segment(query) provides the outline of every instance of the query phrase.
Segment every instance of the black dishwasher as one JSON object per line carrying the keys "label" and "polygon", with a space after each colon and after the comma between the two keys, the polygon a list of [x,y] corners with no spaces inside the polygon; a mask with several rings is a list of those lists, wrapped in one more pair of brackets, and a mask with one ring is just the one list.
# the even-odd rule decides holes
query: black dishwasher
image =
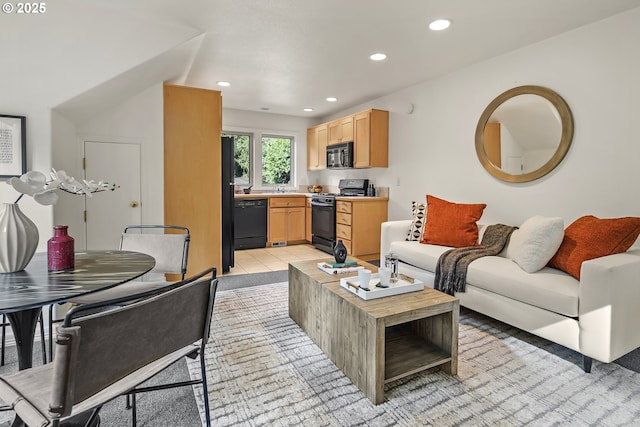
{"label": "black dishwasher", "polygon": [[235,199],[234,214],[234,231],[235,241],[234,250],[266,247],[267,237],[267,212],[268,204],[267,199]]}

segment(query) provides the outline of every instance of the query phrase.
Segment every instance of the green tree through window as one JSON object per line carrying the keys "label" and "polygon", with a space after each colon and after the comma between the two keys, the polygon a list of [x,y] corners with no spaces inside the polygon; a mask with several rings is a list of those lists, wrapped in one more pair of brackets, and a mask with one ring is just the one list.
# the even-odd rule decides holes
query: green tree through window
{"label": "green tree through window", "polygon": [[291,161],[293,138],[289,137],[275,136],[268,136],[264,135],[261,140],[262,144],[262,180],[263,184],[283,184],[291,184]]}
{"label": "green tree through window", "polygon": [[250,134],[228,133],[224,133],[223,136],[229,136],[234,138],[234,183],[243,185],[251,183],[250,151],[251,141],[252,138]]}
{"label": "green tree through window", "polygon": [[[222,135],[234,138],[234,183],[240,185],[270,186],[277,185],[292,185],[293,168],[292,159],[294,151],[294,136],[257,134],[256,138],[252,133],[224,131]],[[261,164],[253,164],[257,156],[261,156]]]}

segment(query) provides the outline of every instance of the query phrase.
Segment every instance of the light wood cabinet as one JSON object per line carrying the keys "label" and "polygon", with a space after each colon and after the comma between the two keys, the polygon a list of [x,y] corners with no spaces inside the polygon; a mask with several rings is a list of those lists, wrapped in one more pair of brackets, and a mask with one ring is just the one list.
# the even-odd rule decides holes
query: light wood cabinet
{"label": "light wood cabinet", "polygon": [[[191,233],[190,249],[187,276],[197,273],[214,265],[221,273],[222,267],[221,175],[221,144],[222,100],[220,92],[205,89],[165,84],[163,96],[164,124],[164,223],[188,227]],[[207,196],[203,197],[201,188],[207,188]],[[201,185],[195,186],[187,184],[196,182]]]}
{"label": "light wood cabinet", "polygon": [[339,144],[337,143],[348,142],[353,141],[354,137],[354,115],[341,118],[328,123],[328,145]]}
{"label": "light wood cabinet", "polygon": [[318,165],[318,159],[317,136],[317,129],[314,127],[307,129],[307,169],[311,170],[313,169],[317,169]]}
{"label": "light wood cabinet", "polygon": [[305,240],[307,240],[310,244],[312,240],[312,215],[311,198],[306,198],[305,211]]}
{"label": "light wood cabinet", "polygon": [[376,199],[364,198],[360,200],[336,200],[336,239],[342,240],[347,249],[349,255],[368,260],[379,258],[381,224],[387,220],[387,213],[388,201],[384,199]]}
{"label": "light wood cabinet", "polygon": [[328,124],[324,124],[311,128],[307,128],[307,168],[310,170],[318,170],[326,168],[326,149],[328,142]]}
{"label": "light wood cabinet", "polygon": [[306,197],[270,197],[269,202],[268,225],[268,245],[273,245],[274,242],[282,242],[293,243],[305,241],[306,235],[305,208],[306,209],[305,203]]}
{"label": "light wood cabinet", "polygon": [[348,116],[307,129],[307,169],[312,170],[326,169],[326,146],[354,141],[354,168],[388,167],[388,153],[389,115],[388,111],[371,109]]}
{"label": "light wood cabinet", "polygon": [[388,167],[388,111],[371,109],[354,115],[354,168],[384,167]]}
{"label": "light wood cabinet", "polygon": [[494,165],[499,168],[501,168],[501,123],[486,123],[484,130],[484,145],[488,160]]}

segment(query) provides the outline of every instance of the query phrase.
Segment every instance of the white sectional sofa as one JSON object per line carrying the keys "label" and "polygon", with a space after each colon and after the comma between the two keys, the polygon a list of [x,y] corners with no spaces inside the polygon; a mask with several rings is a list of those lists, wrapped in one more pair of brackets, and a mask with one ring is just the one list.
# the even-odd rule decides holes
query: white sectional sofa
{"label": "white sectional sofa", "polygon": [[[534,273],[527,273],[511,259],[507,258],[508,248],[499,255],[483,257],[472,262],[468,267],[465,292],[455,292],[463,306],[580,352],[583,357],[583,369],[590,373],[592,358],[607,364],[640,346],[640,250],[636,246],[623,253],[606,256],[582,262],[580,280],[562,271],[547,266]],[[381,265],[384,265],[385,256],[392,253],[399,258],[399,271],[423,281],[433,288],[435,270],[439,255],[452,248],[406,240],[412,220],[383,222],[381,232]],[[481,236],[485,226],[479,225]]]}

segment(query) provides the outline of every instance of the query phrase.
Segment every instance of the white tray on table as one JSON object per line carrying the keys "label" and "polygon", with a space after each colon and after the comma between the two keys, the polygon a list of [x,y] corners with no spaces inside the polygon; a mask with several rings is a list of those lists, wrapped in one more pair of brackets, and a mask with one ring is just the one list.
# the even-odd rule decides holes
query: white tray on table
{"label": "white tray on table", "polygon": [[380,283],[379,274],[371,274],[371,278],[368,291],[364,290],[359,287],[359,279],[357,276],[353,277],[345,278],[340,279],[340,285],[347,290],[365,300],[367,300],[396,295],[411,292],[420,291],[424,289],[424,282],[407,276],[401,275],[398,281],[390,284],[390,286],[386,288],[375,286]]}

